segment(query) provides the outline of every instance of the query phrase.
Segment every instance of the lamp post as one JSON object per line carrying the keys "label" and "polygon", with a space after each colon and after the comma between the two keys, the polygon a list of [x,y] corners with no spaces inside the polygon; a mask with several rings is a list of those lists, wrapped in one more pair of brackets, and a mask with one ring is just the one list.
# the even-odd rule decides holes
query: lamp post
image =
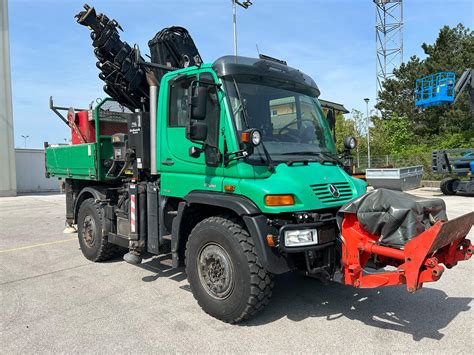
{"label": "lamp post", "polygon": [[367,134],[367,146],[368,164],[368,168],[372,167],[371,166],[370,146],[370,136],[369,117],[369,111],[368,106],[369,102],[369,98],[364,98],[364,100],[366,104],[366,116]]}
{"label": "lamp post", "polygon": [[252,1],[245,1],[241,2],[238,0],[232,0],[233,20],[233,25],[234,45],[234,55],[237,56],[237,34],[236,15],[236,5],[238,5],[245,9],[247,9],[252,5]]}
{"label": "lamp post", "polygon": [[24,148],[28,147],[27,146],[27,138],[29,138],[29,135],[21,135],[21,136],[24,140]]}

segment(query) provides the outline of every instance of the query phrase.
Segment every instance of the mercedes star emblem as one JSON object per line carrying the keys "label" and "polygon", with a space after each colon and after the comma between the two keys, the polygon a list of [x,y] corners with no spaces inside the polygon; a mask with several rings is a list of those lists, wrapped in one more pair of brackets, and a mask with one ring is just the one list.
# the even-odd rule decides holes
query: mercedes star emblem
{"label": "mercedes star emblem", "polygon": [[329,190],[332,196],[336,198],[339,198],[340,194],[340,192],[336,186],[332,184],[329,185]]}

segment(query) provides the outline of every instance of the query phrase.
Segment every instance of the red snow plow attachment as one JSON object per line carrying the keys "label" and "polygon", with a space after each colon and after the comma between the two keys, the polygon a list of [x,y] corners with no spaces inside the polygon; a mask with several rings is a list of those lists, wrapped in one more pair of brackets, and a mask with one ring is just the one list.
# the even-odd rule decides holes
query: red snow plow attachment
{"label": "red snow plow attachment", "polygon": [[[342,224],[342,233],[343,243],[342,247],[343,283],[361,288],[373,288],[383,286],[406,284],[408,292],[414,292],[422,287],[423,283],[438,281],[445,269],[441,264],[449,268],[453,267],[460,261],[469,259],[472,255],[474,247],[466,237],[474,223],[474,212],[465,215],[449,221],[438,221],[434,225],[406,243],[403,248],[388,247],[378,244],[380,237],[369,233],[362,229],[355,214],[346,214]],[[382,267],[393,266],[396,270],[371,273],[363,273],[364,266],[374,265]]]}

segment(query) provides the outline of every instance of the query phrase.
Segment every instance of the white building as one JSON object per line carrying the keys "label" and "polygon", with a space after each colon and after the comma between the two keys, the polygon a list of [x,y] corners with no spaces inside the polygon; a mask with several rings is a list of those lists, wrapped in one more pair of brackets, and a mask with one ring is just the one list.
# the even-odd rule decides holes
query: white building
{"label": "white building", "polygon": [[16,171],[17,181],[16,179],[17,191],[19,193],[54,192],[60,191],[60,181],[56,178],[45,178],[45,153],[44,149],[19,149],[15,149]]}
{"label": "white building", "polygon": [[8,8],[8,4],[7,0],[0,0],[0,196],[16,196],[16,175],[13,131],[13,118],[11,86],[11,73],[9,43]]}

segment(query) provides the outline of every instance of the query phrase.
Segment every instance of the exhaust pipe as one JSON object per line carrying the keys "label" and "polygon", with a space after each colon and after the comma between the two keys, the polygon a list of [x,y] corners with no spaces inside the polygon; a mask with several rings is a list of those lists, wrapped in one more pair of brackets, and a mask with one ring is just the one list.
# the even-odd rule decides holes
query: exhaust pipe
{"label": "exhaust pipe", "polygon": [[156,155],[157,141],[156,129],[157,107],[157,102],[158,90],[159,84],[153,72],[154,71],[146,71],[146,79],[149,86],[149,93],[150,99],[149,103],[150,123],[150,169],[152,175],[157,175]]}

